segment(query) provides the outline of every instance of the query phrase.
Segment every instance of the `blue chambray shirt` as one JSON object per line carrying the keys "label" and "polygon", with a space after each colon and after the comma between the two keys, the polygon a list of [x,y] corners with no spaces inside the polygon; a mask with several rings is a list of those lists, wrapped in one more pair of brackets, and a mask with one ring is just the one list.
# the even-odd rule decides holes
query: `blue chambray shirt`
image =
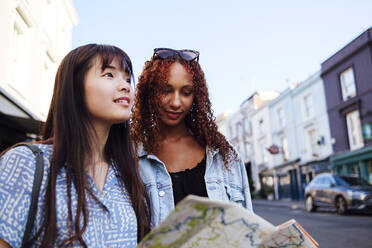
{"label": "blue chambray shirt", "polygon": [[[132,207],[129,195],[125,189],[121,185],[112,166],[110,165],[103,191],[99,192],[92,179],[88,176],[88,181],[94,193],[102,204],[106,206],[108,212],[104,211],[93,198],[87,195],[87,202],[89,214],[89,220],[87,228],[83,234],[83,239],[89,247],[137,247],[137,221],[135,213]],[[0,237],[7,242],[13,247],[20,247],[28,215],[30,204],[32,185],[35,168],[35,156],[29,148],[21,146],[8,151],[4,156],[0,158]],[[57,177],[56,189],[57,245],[69,237],[68,228],[68,218],[66,184],[66,174],[63,168]],[[41,225],[43,221],[43,210],[46,208],[44,202],[51,157],[53,148],[52,145],[39,145],[37,146],[43,151],[44,163],[44,177],[42,181],[34,227],[32,234],[33,237],[35,232]],[[74,219],[77,203],[76,190],[72,186],[72,214]],[[35,241],[32,247],[40,247],[41,238]],[[75,242],[74,247],[80,247],[79,243]]]}
{"label": "blue chambray shirt", "polygon": [[[214,200],[233,201],[252,211],[253,211],[246,169],[241,159],[230,164],[230,170],[225,169],[222,157],[217,150],[213,150],[207,147],[206,157],[206,166],[205,179],[207,192],[209,198]],[[152,210],[152,227],[157,225],[169,215],[174,208],[173,192],[171,178],[163,162],[153,154],[148,154],[141,145],[138,150],[140,174],[150,197]]]}

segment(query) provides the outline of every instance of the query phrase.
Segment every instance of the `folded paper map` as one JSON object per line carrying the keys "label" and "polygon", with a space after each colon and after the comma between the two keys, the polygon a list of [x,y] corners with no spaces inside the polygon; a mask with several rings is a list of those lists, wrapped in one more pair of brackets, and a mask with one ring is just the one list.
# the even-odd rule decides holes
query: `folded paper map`
{"label": "folded paper map", "polygon": [[236,248],[245,247],[272,248],[276,247],[285,248],[314,248],[318,247],[317,242],[293,219],[286,222],[278,226],[273,225],[259,216],[235,203],[216,201],[205,198],[190,195],[181,201],[170,215],[149,233],[138,245],[139,248],[173,248],[200,247],[227,248],[232,247]]}

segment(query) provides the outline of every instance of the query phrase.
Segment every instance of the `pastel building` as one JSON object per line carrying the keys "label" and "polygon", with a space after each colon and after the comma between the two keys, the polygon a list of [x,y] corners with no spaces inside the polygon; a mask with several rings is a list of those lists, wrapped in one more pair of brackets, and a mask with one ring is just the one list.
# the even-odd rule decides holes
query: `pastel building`
{"label": "pastel building", "polygon": [[[251,189],[257,191],[261,191],[262,182],[262,178],[260,178],[260,172],[266,170],[270,167],[270,162],[265,148],[267,143],[270,142],[270,137],[267,135],[270,129],[270,123],[267,111],[267,103],[279,95],[279,93],[275,91],[270,91],[268,92],[255,92],[244,101],[240,106],[239,110],[235,113],[234,118],[229,118],[230,136],[233,144],[237,146],[239,149],[246,166],[249,177],[251,180]],[[271,176],[263,178],[264,182],[268,181],[268,185],[273,185],[273,179]],[[260,130],[260,132],[256,132],[256,130]]]}
{"label": "pastel building", "polygon": [[295,117],[292,94],[292,88],[287,88],[275,99],[268,104],[269,113],[271,125],[271,143],[267,145],[268,156],[271,158],[273,165],[271,169],[275,183],[275,198],[277,199],[291,197],[298,198],[297,179],[297,174],[298,162],[300,161],[297,150],[298,146],[295,129]]}
{"label": "pastel building", "polygon": [[330,129],[323,82],[320,76],[320,71],[318,71],[299,84],[297,87],[292,90],[293,108],[295,128],[295,133],[297,148],[295,151],[299,159],[297,173],[298,197],[292,195],[292,199],[303,199],[305,186],[318,174],[331,171],[331,168],[329,162],[329,158],[333,151],[332,148],[332,140],[330,134]]}
{"label": "pastel building", "polygon": [[71,0],[5,0],[0,2],[0,28],[1,32],[0,47],[0,144],[0,150],[17,142],[29,139],[35,139],[39,133],[41,123],[46,117],[53,89],[55,72],[62,58],[71,48],[71,39],[72,29],[78,22],[78,18]]}
{"label": "pastel building", "polygon": [[328,118],[325,101],[325,97],[322,79],[319,71],[302,82],[294,84],[289,87],[280,94],[281,95],[269,103],[269,110],[270,114],[272,143],[269,150],[273,161],[273,172],[275,184],[275,195],[277,199],[290,198],[294,200],[298,200],[303,198],[304,187],[308,184],[315,175],[326,171],[330,171],[329,160],[332,150]]}
{"label": "pastel building", "polygon": [[372,28],[368,29],[326,60],[321,65],[321,76],[324,82],[327,109],[329,117],[332,144],[334,153],[330,159],[331,167],[335,174],[350,175],[360,177],[372,183]]}

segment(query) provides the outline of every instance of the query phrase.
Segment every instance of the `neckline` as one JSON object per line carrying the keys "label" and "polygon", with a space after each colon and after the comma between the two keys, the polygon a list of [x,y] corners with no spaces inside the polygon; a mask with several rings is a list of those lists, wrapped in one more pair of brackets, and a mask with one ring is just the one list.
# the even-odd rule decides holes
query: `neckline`
{"label": "neckline", "polygon": [[195,171],[202,167],[203,163],[205,166],[206,162],[206,155],[204,155],[203,159],[198,163],[197,164],[197,165],[191,168],[188,168],[184,170],[175,172],[167,172],[171,175],[176,175],[186,173],[193,171]]}

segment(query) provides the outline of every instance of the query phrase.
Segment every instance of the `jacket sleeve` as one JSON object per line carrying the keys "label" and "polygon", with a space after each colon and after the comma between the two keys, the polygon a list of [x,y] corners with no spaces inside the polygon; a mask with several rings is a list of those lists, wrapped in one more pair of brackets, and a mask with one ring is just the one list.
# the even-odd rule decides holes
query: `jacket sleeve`
{"label": "jacket sleeve", "polygon": [[245,165],[243,161],[242,161],[239,156],[239,166],[242,183],[244,197],[245,201],[245,205],[244,207],[253,212],[252,202],[251,197],[249,185],[248,177]]}

